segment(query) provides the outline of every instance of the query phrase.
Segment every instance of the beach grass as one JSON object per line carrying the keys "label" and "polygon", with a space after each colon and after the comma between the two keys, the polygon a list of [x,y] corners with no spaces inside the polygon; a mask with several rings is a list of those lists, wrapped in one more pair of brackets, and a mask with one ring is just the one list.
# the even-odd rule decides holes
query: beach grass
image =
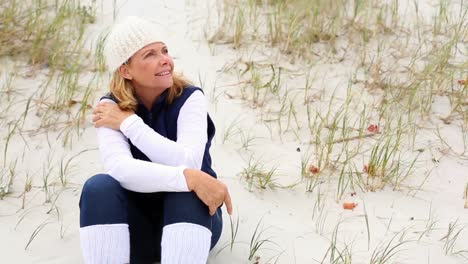
{"label": "beach grass", "polygon": [[[306,145],[299,161],[299,178],[305,185],[305,190],[316,197],[313,212],[315,228],[319,234],[325,235],[327,212],[323,206],[324,188],[333,193],[337,203],[347,198],[350,194],[393,190],[414,195],[422,190],[437,164],[425,171],[424,164],[431,161],[425,153],[437,153],[466,161],[467,147],[467,87],[466,82],[467,66],[468,10],[466,1],[433,1],[434,16],[427,18],[427,12],[421,10],[429,7],[419,1],[404,3],[398,0],[384,1],[363,0],[355,1],[288,0],[262,1],[235,0],[217,3],[218,13],[211,20],[213,27],[204,31],[209,44],[229,47],[239,53],[226,68],[225,75],[237,76],[238,90],[223,86],[230,98],[240,98],[261,117],[257,119],[267,126],[273,139],[286,139]],[[396,236],[369,253],[369,263],[391,263],[402,251],[408,240],[395,241]],[[333,242],[325,255],[329,263],[348,263],[354,254],[350,245],[339,246]],[[455,146],[442,131],[453,124],[460,130],[456,134],[462,144]],[[249,180],[248,189],[252,192],[252,173],[258,164],[250,164],[240,176]],[[433,230],[437,220],[431,217],[419,238]],[[366,211],[367,242],[368,250],[372,243]],[[448,109],[440,110],[441,102],[447,103]],[[338,240],[335,233],[331,232],[332,242]],[[255,154],[255,145],[247,155]],[[256,138],[251,133],[247,139]]]}
{"label": "beach grass", "polygon": [[[89,125],[88,112],[91,107],[98,80],[91,66],[96,55],[96,69],[102,72],[102,39],[97,41],[99,49],[93,54],[87,44],[86,30],[96,19],[97,1],[90,1],[86,4],[72,0],[42,1],[23,1],[13,0],[0,2],[0,58],[4,61],[0,70],[2,77],[0,89],[0,123],[2,127],[0,134],[0,145],[2,146],[0,172],[0,199],[10,199],[17,198],[21,201],[18,214],[19,220],[15,228],[29,217],[28,213],[21,214],[20,211],[29,212],[39,204],[46,205],[48,218],[33,229],[24,247],[26,251],[47,226],[64,220],[60,212],[60,200],[64,192],[69,191],[72,176],[74,159],[87,150],[77,150],[75,155],[67,154],[74,146],[74,142]],[[65,231],[62,223],[61,238]]]}

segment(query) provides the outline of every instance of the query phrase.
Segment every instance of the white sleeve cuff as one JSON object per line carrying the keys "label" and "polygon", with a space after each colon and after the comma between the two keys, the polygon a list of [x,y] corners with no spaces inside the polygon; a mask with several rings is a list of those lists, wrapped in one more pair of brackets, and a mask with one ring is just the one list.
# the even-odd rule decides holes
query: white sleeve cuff
{"label": "white sleeve cuff", "polygon": [[179,187],[181,191],[186,192],[190,192],[190,191],[187,184],[186,178],[183,172],[188,167],[184,166],[180,166],[178,167],[179,171],[179,178],[181,179],[180,182]]}

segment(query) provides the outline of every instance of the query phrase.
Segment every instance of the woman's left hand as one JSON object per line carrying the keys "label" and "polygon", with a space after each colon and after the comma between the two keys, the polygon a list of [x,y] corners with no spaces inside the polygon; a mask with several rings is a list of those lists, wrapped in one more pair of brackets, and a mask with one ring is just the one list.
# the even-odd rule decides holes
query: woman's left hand
{"label": "woman's left hand", "polygon": [[101,102],[93,109],[93,118],[94,126],[97,128],[101,127],[105,127],[110,128],[116,130],[120,130],[120,126],[123,121],[128,117],[135,113],[131,110],[124,111],[119,108],[117,104],[106,102]]}

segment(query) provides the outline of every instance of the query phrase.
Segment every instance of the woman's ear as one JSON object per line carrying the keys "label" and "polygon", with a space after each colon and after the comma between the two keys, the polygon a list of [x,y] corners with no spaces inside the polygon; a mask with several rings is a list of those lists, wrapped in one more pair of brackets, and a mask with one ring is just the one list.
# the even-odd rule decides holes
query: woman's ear
{"label": "woman's ear", "polygon": [[127,65],[126,64],[122,64],[124,65],[121,65],[118,69],[120,75],[125,79],[131,80],[134,78],[131,75]]}

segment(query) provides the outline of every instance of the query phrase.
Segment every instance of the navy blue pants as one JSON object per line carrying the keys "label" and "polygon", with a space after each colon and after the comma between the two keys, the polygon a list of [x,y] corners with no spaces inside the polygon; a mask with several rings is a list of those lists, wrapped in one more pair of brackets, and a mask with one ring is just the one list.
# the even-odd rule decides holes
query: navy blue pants
{"label": "navy blue pants", "polygon": [[118,224],[125,223],[129,224],[130,242],[130,263],[140,264],[152,263],[160,260],[162,229],[166,225],[183,222],[201,225],[212,231],[211,248],[213,248],[219,239],[222,229],[222,222],[221,209],[219,208],[214,216],[209,215],[208,207],[198,198],[194,192],[172,192],[140,193],[129,191],[121,187],[120,183],[107,174],[98,174],[87,180],[83,187],[80,200],[80,227],[105,224]]}

